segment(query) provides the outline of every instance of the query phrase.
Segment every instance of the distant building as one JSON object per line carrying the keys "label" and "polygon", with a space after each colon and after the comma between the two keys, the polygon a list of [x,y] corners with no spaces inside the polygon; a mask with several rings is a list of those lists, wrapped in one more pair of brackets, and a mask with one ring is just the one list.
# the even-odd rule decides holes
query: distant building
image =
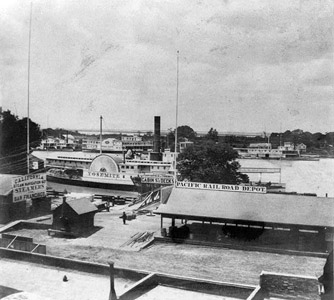
{"label": "distant building", "polygon": [[58,142],[57,139],[56,139],[52,137],[47,137],[46,139],[42,139],[41,144],[41,148],[43,149],[52,148],[56,148]]}
{"label": "distant building", "polygon": [[305,153],[307,148],[307,146],[305,144],[301,143],[302,144],[298,144],[296,147],[296,150],[300,152],[301,153]]}
{"label": "distant building", "polygon": [[282,146],[278,146],[278,149],[282,151],[294,151],[295,149],[294,143],[290,142],[284,142],[284,145]]}
{"label": "distant building", "polygon": [[[58,138],[52,137],[51,136],[41,140],[41,148],[44,149],[62,149],[66,147],[67,145],[67,140],[62,138]],[[74,141],[70,141],[69,145],[74,145],[73,142]]]}
{"label": "distant building", "polygon": [[62,137],[62,140],[64,140],[66,145],[66,147],[72,147],[74,148],[77,143],[77,142],[73,135],[69,134],[64,134],[60,137]]}
{"label": "distant building", "polygon": [[179,142],[180,148],[180,153],[181,153],[188,147],[193,145],[194,143],[190,141],[182,141],[184,142]]}

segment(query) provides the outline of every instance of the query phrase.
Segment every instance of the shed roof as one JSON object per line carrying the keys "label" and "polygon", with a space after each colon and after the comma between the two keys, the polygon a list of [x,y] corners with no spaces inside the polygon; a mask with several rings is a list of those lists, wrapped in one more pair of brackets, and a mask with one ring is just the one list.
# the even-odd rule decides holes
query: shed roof
{"label": "shed roof", "polygon": [[79,215],[81,215],[92,212],[97,212],[98,210],[95,205],[91,203],[88,199],[84,198],[78,198],[80,199],[75,199],[66,201],[67,204]]}
{"label": "shed roof", "polygon": [[2,174],[0,174],[0,195],[6,196],[7,195],[12,191],[12,179],[16,177],[19,177],[20,175]]}
{"label": "shed roof", "polygon": [[247,193],[222,191],[213,191],[196,189],[178,188],[173,188],[170,198],[166,204],[161,204],[156,212],[161,215],[190,216],[200,218],[205,218],[259,222],[279,224],[291,224],[316,227],[334,227],[334,198],[315,197],[299,195]]}

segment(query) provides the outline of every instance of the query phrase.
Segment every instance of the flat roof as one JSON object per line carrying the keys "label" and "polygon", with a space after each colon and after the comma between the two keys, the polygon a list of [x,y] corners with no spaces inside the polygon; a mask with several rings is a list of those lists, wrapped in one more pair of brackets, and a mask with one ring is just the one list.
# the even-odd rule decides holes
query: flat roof
{"label": "flat roof", "polygon": [[[35,295],[34,299],[51,299],[74,300],[108,299],[110,288],[110,280],[109,276],[83,272],[67,269],[59,268],[20,261],[1,258],[0,262],[0,266],[2,274],[0,278],[0,286],[6,287],[23,291]],[[115,277],[115,287],[117,295],[123,294],[129,285],[135,284],[135,281],[125,278]],[[69,282],[63,282],[63,278],[66,274]],[[22,298],[13,298],[17,300]]]}
{"label": "flat roof", "polygon": [[143,299],[148,300],[153,300],[157,299],[162,300],[187,299],[198,300],[216,300],[220,299],[227,300],[233,300],[244,299],[240,298],[221,296],[200,292],[183,289],[171,287],[171,286],[158,285],[158,286],[141,296],[136,299],[141,300]]}
{"label": "flat roof", "polygon": [[187,216],[199,218],[215,219],[236,221],[259,222],[278,224],[298,225],[310,227],[334,227],[334,198],[305,196],[301,195],[276,194],[270,193],[249,193],[195,189],[183,188],[174,188],[166,204],[161,204],[155,213],[163,215]]}

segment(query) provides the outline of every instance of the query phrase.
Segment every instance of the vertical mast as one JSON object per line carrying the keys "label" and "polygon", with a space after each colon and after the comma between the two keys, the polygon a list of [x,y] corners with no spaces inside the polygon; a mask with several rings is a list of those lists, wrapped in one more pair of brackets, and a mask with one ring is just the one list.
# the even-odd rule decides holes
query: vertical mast
{"label": "vertical mast", "polygon": [[29,37],[28,56],[28,81],[27,100],[27,174],[29,174],[29,167],[30,163],[29,158],[30,147],[29,132],[30,131],[29,124],[29,112],[30,84],[30,59],[31,41],[31,33],[32,15],[32,3],[31,1],[30,13],[29,32]]}
{"label": "vertical mast", "polygon": [[177,136],[178,118],[178,98],[179,80],[179,51],[177,51],[177,69],[176,88],[176,115],[175,134],[175,144],[174,163],[174,183],[176,186],[177,172],[176,164],[177,152]]}
{"label": "vertical mast", "polygon": [[[282,161],[282,152],[280,154],[280,172],[279,179],[279,183],[281,183],[281,177]],[[282,145],[281,139],[282,135],[282,122],[280,125],[280,136],[279,138],[280,148]],[[281,149],[279,150],[282,151]]]}
{"label": "vertical mast", "polygon": [[100,154],[102,154],[102,119],[103,119],[101,115],[100,117]]}

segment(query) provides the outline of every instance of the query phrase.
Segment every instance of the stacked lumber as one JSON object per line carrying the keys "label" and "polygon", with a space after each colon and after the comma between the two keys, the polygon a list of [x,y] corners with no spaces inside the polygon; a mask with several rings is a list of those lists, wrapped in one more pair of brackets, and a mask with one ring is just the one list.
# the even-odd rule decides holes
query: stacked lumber
{"label": "stacked lumber", "polygon": [[139,232],[135,234],[127,241],[120,246],[121,248],[125,248],[129,250],[134,250],[139,251],[144,248],[146,247],[153,242],[153,238],[154,232],[150,232],[144,231],[146,232]]}

